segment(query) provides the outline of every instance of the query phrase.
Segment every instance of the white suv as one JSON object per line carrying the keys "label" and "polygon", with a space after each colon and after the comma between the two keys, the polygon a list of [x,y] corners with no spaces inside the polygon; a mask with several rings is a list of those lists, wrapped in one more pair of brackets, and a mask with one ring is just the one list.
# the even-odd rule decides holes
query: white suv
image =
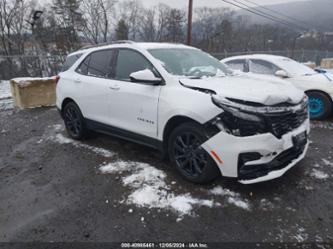
{"label": "white suv", "polygon": [[196,48],[178,44],[156,43],[138,43],[122,41],[108,45],[83,49],[68,56],[63,72],[59,74],[59,80],[57,86],[57,106],[63,118],[69,135],[75,139],[83,139],[89,130],[93,130],[137,142],[161,151],[187,180],[198,183],[203,183],[211,181],[220,175],[236,178],[243,183],[253,183],[269,180],[281,176],[298,162],[304,158],[308,147],[309,121],[307,96],[288,83],[281,83],[262,81],[245,76],[235,75],[216,59]]}

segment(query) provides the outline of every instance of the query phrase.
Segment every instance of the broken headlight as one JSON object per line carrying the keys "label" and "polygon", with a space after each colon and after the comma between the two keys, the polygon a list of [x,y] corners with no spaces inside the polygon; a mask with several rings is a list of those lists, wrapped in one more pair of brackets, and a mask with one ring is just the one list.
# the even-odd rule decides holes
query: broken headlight
{"label": "broken headlight", "polygon": [[219,121],[215,121],[217,127],[223,126],[224,130],[236,136],[250,136],[265,133],[267,130],[265,124],[264,118],[254,113],[250,113],[245,111],[240,108],[238,108],[237,103],[233,103],[233,102],[225,98],[221,99],[213,95],[212,98],[213,103],[220,108],[221,108],[225,111],[219,115],[218,120]]}
{"label": "broken headlight", "polygon": [[256,122],[262,122],[263,120],[262,118],[255,114],[251,114],[243,111],[239,108],[236,107],[233,102],[226,99],[222,99],[218,98],[213,95],[212,98],[213,103],[224,110],[225,112],[229,112],[230,113],[234,116],[241,119]]}

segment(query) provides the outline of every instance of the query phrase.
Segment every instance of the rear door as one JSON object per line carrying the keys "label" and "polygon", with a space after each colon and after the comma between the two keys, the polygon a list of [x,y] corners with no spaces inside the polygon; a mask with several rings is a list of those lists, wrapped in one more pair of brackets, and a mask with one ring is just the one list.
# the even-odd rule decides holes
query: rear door
{"label": "rear door", "polygon": [[118,49],[115,67],[114,78],[110,87],[110,99],[111,99],[109,116],[114,126],[131,132],[155,138],[157,133],[158,104],[161,86],[142,83],[137,83],[131,82],[130,77],[131,73],[147,69],[151,70],[159,77],[158,73],[146,57],[139,52],[135,50],[124,48]]}
{"label": "rear door", "polygon": [[76,100],[78,103],[85,118],[107,124],[110,123],[109,117],[110,95],[110,90],[109,88],[113,70],[112,65],[115,58],[116,50],[108,49],[104,50],[101,50],[91,53],[80,65],[76,70],[76,78],[73,80],[77,87],[77,96]]}

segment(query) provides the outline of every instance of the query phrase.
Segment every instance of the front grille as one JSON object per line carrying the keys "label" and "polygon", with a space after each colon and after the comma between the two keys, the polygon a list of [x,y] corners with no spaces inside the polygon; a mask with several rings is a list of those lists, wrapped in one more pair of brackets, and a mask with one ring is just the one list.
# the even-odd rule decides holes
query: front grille
{"label": "front grille", "polygon": [[[233,114],[227,110],[220,115],[219,114],[219,119],[223,121],[224,126],[235,136],[241,136],[241,137],[267,133],[271,133],[275,136],[280,139],[283,135],[288,133],[296,129],[302,125],[308,118],[308,105],[307,101],[303,101],[300,105],[283,104],[272,106],[270,111],[269,107],[267,112],[262,112],[257,111],[255,106],[252,111],[245,111],[240,109],[239,111],[245,113],[250,114],[256,116],[262,120],[260,121],[247,120],[237,117]],[[278,112],[274,108],[279,109]]]}
{"label": "front grille", "polygon": [[276,137],[280,138],[285,134],[292,131],[300,126],[305,122],[308,117],[308,110],[307,105],[303,105],[301,109],[297,111],[293,112],[294,111],[289,111],[284,113],[274,114],[269,114],[265,115],[266,117],[266,121],[267,125],[270,130]]}
{"label": "front grille", "polygon": [[249,161],[247,158],[250,153],[240,154],[238,162],[238,178],[241,180],[249,180],[264,176],[268,174],[269,172],[282,169],[286,167],[301,155],[304,151],[306,144],[305,144],[300,147],[294,147],[283,152],[270,162],[266,164],[250,165],[245,165],[245,163]]}

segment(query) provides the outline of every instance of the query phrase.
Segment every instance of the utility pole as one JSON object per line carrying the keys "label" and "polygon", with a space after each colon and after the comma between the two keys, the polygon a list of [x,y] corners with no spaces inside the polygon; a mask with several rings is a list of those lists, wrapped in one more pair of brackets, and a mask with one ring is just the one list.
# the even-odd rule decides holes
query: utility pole
{"label": "utility pole", "polygon": [[191,45],[192,41],[192,24],[193,8],[193,0],[189,0],[188,17],[188,22],[187,43],[189,45]]}

